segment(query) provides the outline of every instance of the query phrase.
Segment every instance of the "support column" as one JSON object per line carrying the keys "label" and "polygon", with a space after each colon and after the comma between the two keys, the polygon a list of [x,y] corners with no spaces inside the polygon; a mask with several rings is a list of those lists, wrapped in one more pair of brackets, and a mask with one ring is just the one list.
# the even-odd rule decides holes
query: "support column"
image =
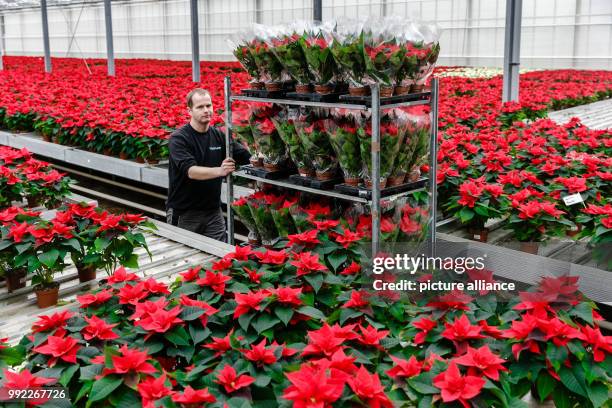
{"label": "support column", "polygon": [[506,0],[506,14],[505,37],[504,60],[503,92],[502,97],[502,102],[515,101],[519,101],[519,78],[520,56],[520,41],[522,10],[522,0]]}
{"label": "support column", "polygon": [[5,32],[4,19],[4,15],[0,13],[0,70],[4,70],[3,61],[3,56],[5,52]]}
{"label": "support column", "polygon": [[313,0],[313,20],[318,21],[322,21],[322,0]]}
{"label": "support column", "polygon": [[107,71],[109,76],[115,76],[115,69],[114,46],[113,40],[112,21],[111,0],[104,0],[104,12],[105,18],[106,38],[107,60]]}
{"label": "support column", "polygon": [[192,53],[192,81],[196,83],[200,82],[200,62],[199,31],[198,8],[198,0],[190,0],[191,31]]}
{"label": "support column", "polygon": [[42,25],[43,33],[44,58],[45,66],[45,72],[51,73],[52,69],[49,40],[48,18],[47,15],[47,4],[46,0],[40,0],[41,8]]}

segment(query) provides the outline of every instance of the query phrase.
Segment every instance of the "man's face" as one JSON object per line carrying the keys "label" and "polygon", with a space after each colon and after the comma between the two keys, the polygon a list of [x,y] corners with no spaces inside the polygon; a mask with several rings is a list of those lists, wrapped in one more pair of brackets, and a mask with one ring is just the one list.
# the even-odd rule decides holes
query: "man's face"
{"label": "man's face", "polygon": [[188,108],[188,111],[191,117],[194,121],[203,125],[208,125],[212,118],[213,110],[212,103],[211,99],[209,95],[195,94],[192,98],[193,105],[192,108]]}

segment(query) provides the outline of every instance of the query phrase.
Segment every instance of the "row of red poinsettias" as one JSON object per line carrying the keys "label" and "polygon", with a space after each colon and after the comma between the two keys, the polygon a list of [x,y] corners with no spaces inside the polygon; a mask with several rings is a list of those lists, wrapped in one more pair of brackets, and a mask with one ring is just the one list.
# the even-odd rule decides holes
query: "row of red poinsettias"
{"label": "row of red poinsettias", "polygon": [[56,304],[59,296],[59,286],[54,277],[69,268],[71,261],[76,268],[81,282],[95,279],[97,269],[105,269],[110,273],[119,265],[138,266],[138,258],[134,251],[141,247],[148,251],[145,238],[141,230],[155,228],[144,217],[134,214],[115,215],[92,205],[81,204],[66,204],[58,208],[52,219],[41,218],[41,213],[16,207],[10,207],[0,212],[0,262],[9,292],[23,288],[30,279],[36,293],[39,306],[46,307]]}
{"label": "row of red poinsettias", "polygon": [[0,146],[0,209],[10,206],[13,201],[21,202],[26,197],[30,206],[44,205],[50,208],[58,205],[69,193],[69,185],[71,180],[64,175],[51,167],[49,163],[35,159],[27,149],[19,150],[4,146]]}
{"label": "row of red poinsettias", "polygon": [[[183,272],[175,282],[165,283],[142,278],[119,268],[98,292],[78,296],[79,309],[43,316],[12,353],[25,353],[25,369],[19,373],[3,372],[5,387],[32,386],[59,382],[69,390],[72,404],[166,406],[236,406],[264,404],[303,407],[390,407],[397,402],[426,406],[520,406],[520,399],[529,392],[541,400],[552,397],[558,406],[601,406],[609,402],[607,384],[611,375],[612,341],[598,330],[595,306],[578,292],[576,277],[547,277],[531,290],[507,298],[486,290],[449,292],[410,299],[396,292],[372,292],[357,286],[372,284],[360,268],[359,238],[340,245],[328,237],[344,233],[340,227],[331,225],[291,236],[287,246],[270,251],[241,247],[206,268],[196,267]],[[474,270],[465,275],[465,282],[494,281],[491,272]],[[420,275],[421,283],[434,278],[430,275]]]}

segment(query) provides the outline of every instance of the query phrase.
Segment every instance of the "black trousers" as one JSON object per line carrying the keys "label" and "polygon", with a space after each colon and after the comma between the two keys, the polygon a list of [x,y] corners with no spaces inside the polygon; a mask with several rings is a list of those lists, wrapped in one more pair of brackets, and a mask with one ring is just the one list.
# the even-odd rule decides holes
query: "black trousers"
{"label": "black trousers", "polygon": [[221,209],[202,211],[204,210],[189,210],[178,213],[173,209],[169,208],[167,211],[167,223],[223,242],[227,242],[226,225]]}

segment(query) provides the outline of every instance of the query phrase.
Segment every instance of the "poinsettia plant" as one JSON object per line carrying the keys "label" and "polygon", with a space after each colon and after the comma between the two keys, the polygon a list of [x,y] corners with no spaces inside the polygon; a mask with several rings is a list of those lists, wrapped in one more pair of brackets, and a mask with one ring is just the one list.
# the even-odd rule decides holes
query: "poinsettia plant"
{"label": "poinsettia plant", "polygon": [[[393,169],[394,162],[399,150],[405,132],[401,131],[398,125],[394,119],[395,115],[386,111],[381,117],[380,130],[380,175],[381,185],[384,186]],[[372,131],[371,122],[367,122],[366,126],[358,129],[360,145],[361,157],[363,164],[364,178],[367,184],[371,184],[372,180]]]}
{"label": "poinsettia plant", "polygon": [[350,85],[357,88],[365,86],[372,81],[367,72],[364,49],[363,34],[360,29],[347,29],[333,32],[334,39],[330,47],[332,53],[335,61],[347,76]]}
{"label": "poinsettia plant", "polygon": [[574,223],[564,217],[565,212],[557,208],[555,201],[538,198],[531,198],[517,205],[511,202],[511,208],[507,226],[505,227],[512,230],[517,241],[522,242],[541,242],[551,236],[564,234],[565,230],[574,226]]}
{"label": "poinsettia plant", "polygon": [[138,267],[138,257],[134,250],[142,248],[151,256],[143,233],[157,230],[154,224],[139,214],[129,214],[113,215],[98,207],[84,203],[77,203],[68,205],[59,209],[53,219],[71,227],[78,244],[71,252],[71,259],[78,268],[85,268],[104,269],[109,274],[120,265],[128,266],[134,268]]}
{"label": "poinsettia plant", "polygon": [[274,222],[270,206],[278,199],[276,196],[262,194],[261,196],[251,196],[247,198],[247,202],[258,232],[260,238],[263,245],[269,246],[273,245],[274,240],[278,237],[278,232]]}
{"label": "poinsettia plant", "polygon": [[278,115],[271,117],[272,122],[273,122],[280,137],[284,143],[291,159],[298,169],[299,174],[306,176],[314,176],[314,168],[311,160],[306,153],[306,150],[297,132],[294,121],[298,118],[297,113],[293,108],[286,111],[281,111]]}
{"label": "poinsettia plant", "polygon": [[277,111],[277,107],[264,107],[254,112],[251,117],[251,127],[254,140],[258,147],[260,152],[263,156],[264,164],[273,168],[279,167],[283,165],[287,157],[285,146],[277,131],[275,126],[271,118]]}
{"label": "poinsettia plant", "polygon": [[305,149],[305,154],[312,162],[318,178],[325,179],[333,178],[336,174],[338,162],[331,144],[329,135],[326,130],[326,122],[328,119],[322,114],[314,111],[299,118],[299,121],[295,122],[296,129]]}
{"label": "poinsettia plant", "polygon": [[313,78],[307,64],[303,49],[300,44],[302,38],[301,34],[294,32],[293,27],[289,27],[286,31],[282,32],[271,38],[268,42],[272,51],[282,65],[289,74],[299,85],[309,85]]}
{"label": "poinsettia plant", "polygon": [[308,67],[317,85],[328,85],[338,74],[338,68],[330,47],[331,33],[323,26],[318,25],[313,27],[305,33],[299,41]]}
{"label": "poinsettia plant", "polygon": [[326,122],[326,130],[329,135],[329,139],[338,159],[339,165],[344,175],[345,183],[358,184],[363,168],[361,157],[358,130],[359,124],[356,117],[349,112],[339,111],[334,114],[333,119]]}
{"label": "poinsettia plant", "polygon": [[236,200],[232,204],[232,209],[237,215],[243,225],[246,226],[249,231],[248,235],[249,241],[253,243],[259,241],[259,235],[257,231],[257,227],[246,198],[242,197]]}

